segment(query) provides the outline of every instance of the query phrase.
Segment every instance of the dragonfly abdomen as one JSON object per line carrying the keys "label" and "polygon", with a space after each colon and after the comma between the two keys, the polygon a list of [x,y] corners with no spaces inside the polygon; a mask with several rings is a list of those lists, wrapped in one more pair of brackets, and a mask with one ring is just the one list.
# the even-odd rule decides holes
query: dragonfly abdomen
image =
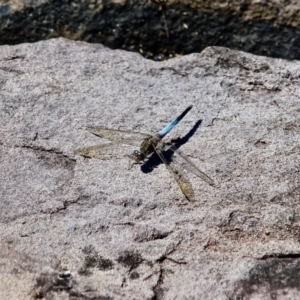
{"label": "dragonfly abdomen", "polygon": [[180,121],[192,108],[194,106],[190,105],[183,113],[182,111],[182,114],[172,121],[163,129],[157,134],[162,138],[170,132]]}

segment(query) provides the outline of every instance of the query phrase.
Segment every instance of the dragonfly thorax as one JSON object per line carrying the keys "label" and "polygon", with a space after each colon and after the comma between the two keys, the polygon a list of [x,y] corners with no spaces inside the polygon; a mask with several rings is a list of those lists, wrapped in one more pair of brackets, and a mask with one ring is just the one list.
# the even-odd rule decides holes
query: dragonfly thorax
{"label": "dragonfly thorax", "polygon": [[140,149],[141,150],[135,150],[130,156],[130,158],[134,160],[135,162],[139,163],[144,161],[146,157],[147,157],[155,151],[154,149],[158,143],[161,138],[157,135],[146,138],[141,144]]}

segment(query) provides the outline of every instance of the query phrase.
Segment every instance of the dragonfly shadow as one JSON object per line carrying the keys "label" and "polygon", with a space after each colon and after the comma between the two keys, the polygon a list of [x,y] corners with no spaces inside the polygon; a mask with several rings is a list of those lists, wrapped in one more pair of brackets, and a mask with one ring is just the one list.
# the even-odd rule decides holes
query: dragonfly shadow
{"label": "dragonfly shadow", "polygon": [[[189,141],[189,140],[195,133],[201,124],[203,120],[199,119],[192,128],[184,137],[180,138],[172,139],[169,143],[165,143],[165,147],[169,147],[175,148],[175,150],[179,149],[182,146]],[[157,154],[153,153],[141,166],[141,171],[144,173],[148,173],[152,172],[153,169],[157,167],[161,164],[163,164],[163,163]],[[163,151],[162,152],[167,161],[170,162],[174,153],[172,150],[168,149]]]}

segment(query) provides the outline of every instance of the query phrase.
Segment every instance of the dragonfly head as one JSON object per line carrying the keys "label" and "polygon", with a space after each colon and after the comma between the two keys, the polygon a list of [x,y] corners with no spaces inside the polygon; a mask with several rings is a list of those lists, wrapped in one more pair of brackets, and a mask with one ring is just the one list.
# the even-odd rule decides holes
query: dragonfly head
{"label": "dragonfly head", "polygon": [[136,150],[130,155],[128,156],[136,162],[137,163],[141,163],[139,162],[144,161],[145,157],[145,155],[141,152],[137,150]]}

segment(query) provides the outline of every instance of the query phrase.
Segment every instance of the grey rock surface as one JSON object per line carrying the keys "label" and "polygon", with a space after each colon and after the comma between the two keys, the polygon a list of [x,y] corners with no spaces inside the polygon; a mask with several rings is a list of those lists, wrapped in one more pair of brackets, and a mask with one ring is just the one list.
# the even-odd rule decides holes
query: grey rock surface
{"label": "grey rock surface", "polygon": [[[0,55],[0,260],[0,299],[253,299],[299,299],[300,246],[299,165],[300,110],[299,95],[300,62],[265,58],[223,48],[207,48],[203,52],[159,63],[147,60],[137,54],[109,50],[101,45],[70,41],[61,38],[37,43],[12,46],[1,46]],[[189,177],[195,191],[196,201],[188,202],[164,166],[158,163],[148,170],[136,165],[128,171],[128,158],[124,157],[105,160],[87,159],[74,154],[76,149],[106,141],[89,133],[83,128],[99,125],[117,129],[153,133],[161,129],[191,103],[194,107],[174,130],[167,136],[166,141],[191,134],[189,140],[181,148],[199,168],[215,180],[217,187],[212,187],[194,176]],[[135,149],[124,146],[124,155]]]}

